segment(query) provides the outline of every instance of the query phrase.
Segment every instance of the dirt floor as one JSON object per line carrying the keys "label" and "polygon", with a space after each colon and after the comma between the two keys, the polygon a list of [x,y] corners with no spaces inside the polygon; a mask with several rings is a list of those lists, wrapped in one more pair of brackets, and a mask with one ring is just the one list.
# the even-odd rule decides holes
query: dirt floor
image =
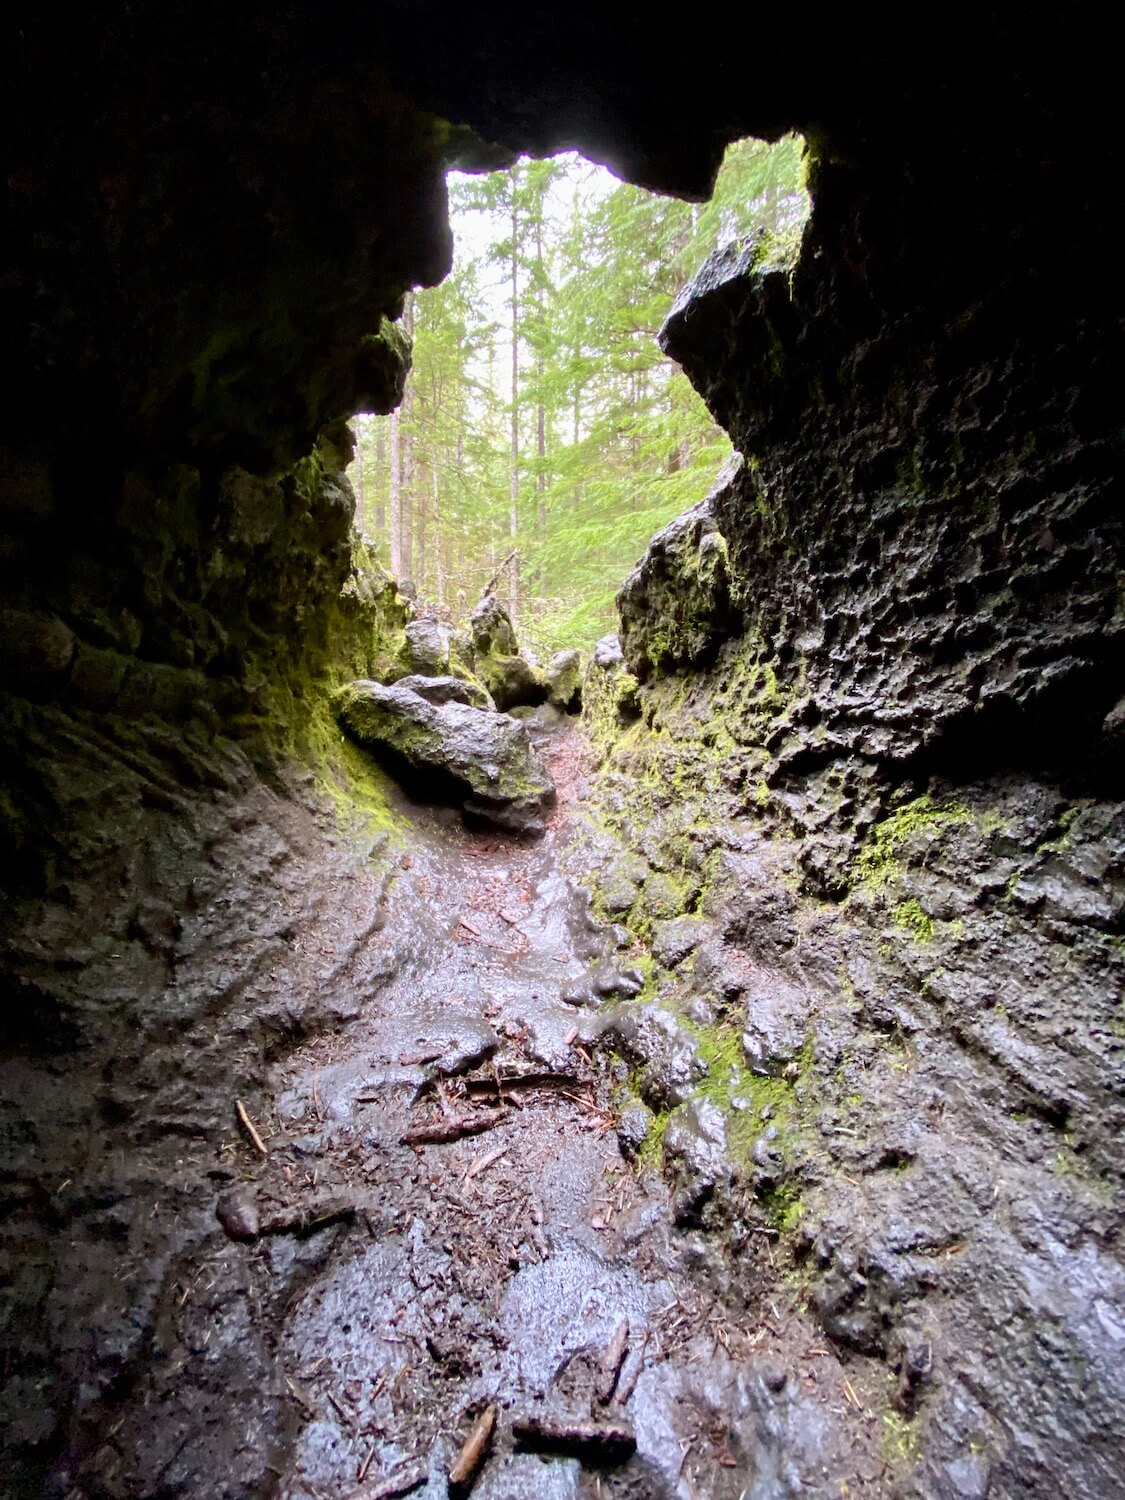
{"label": "dirt floor", "polygon": [[[281,794],[244,786],[216,817],[210,886],[192,876],[190,913],[170,937],[163,990],[134,1016],[127,1043],[108,1031],[74,1065],[16,1056],[3,1081],[28,1101],[35,1184],[67,1161],[47,1204],[39,1186],[8,1196],[9,1271],[22,1251],[22,1280],[7,1279],[7,1418],[29,1459],[6,1470],[12,1493],[92,1497],[275,1495],[307,1500],[393,1495],[717,1497],[889,1494],[881,1420],[856,1367],[841,1366],[772,1264],[774,1234],[763,1225],[751,1265],[735,1274],[700,1231],[675,1228],[660,1175],[636,1171],[618,1148],[614,1068],[597,1050],[598,1008],[566,1001],[613,946],[557,865],[584,784],[579,730],[558,723],[542,733],[561,796],[545,839],[529,844],[465,830],[453,810],[404,806],[405,839],[342,834],[308,787]],[[117,956],[122,986],[161,949],[156,905]],[[90,971],[113,974],[113,937]],[[84,1114],[93,1095],[101,1114],[95,1131]]]}

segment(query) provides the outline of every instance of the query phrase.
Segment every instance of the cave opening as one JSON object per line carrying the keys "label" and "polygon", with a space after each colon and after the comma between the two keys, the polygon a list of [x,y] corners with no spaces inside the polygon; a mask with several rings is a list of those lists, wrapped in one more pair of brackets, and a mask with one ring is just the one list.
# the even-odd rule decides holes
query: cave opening
{"label": "cave opening", "polygon": [[[524,12],[419,1],[358,9],[343,27],[322,6],[99,6],[59,25],[41,9],[10,30],[0,404],[0,1492],[68,1500],[368,1500],[397,1493],[917,1496],[919,1500],[1113,1496],[1125,1485],[1125,747],[1120,392],[1125,385],[1115,202],[1116,49],[1096,6],[1032,26],[1015,6],[911,13],[908,27],[836,9],[809,23],[741,5],[680,21],[575,0]],[[446,550],[431,511],[391,566],[369,504],[385,480],[361,473],[347,483],[350,413],[402,411],[408,288],[438,286],[449,268],[446,171],[574,147],[616,164],[624,180],[702,201],[729,141],[799,131],[812,142],[813,212],[791,275],[733,251],[675,301],[663,341],[745,461],[657,535],[622,587],[617,636],[553,686],[568,711],[517,703],[497,713],[517,657],[504,572],[466,640],[436,608],[453,608],[462,553],[501,565],[511,548],[510,351],[497,344],[494,428],[455,510],[457,435],[431,451]],[[563,421],[539,468],[535,324],[518,351],[516,535],[521,632],[586,630],[549,532],[567,494]],[[408,798],[354,736],[385,737],[386,703],[398,712],[388,764],[416,776],[414,757],[435,716],[470,740],[452,738],[439,792],[451,806]],[[417,430],[413,519],[434,490]],[[675,435],[662,433],[652,469],[671,489]],[[517,300],[535,293],[526,223]],[[629,426],[586,492],[613,479]],[[544,470],[548,535],[532,549]],[[367,540],[351,526],[361,476]]]}
{"label": "cave opening", "polygon": [[651,536],[707,494],[732,456],[731,444],[682,372],[658,347],[658,333],[678,294],[710,256],[737,243],[752,243],[758,266],[792,267],[809,210],[802,138],[790,134],[771,144],[751,139],[729,145],[709,199],[700,205],[649,193],[572,153],[543,160],[522,157],[503,172],[447,175],[455,263],[440,286],[408,293],[402,321],[414,348],[402,402],[391,415],[354,418],[355,455],[347,472],[357,496],[356,526],[422,610],[462,625],[485,588],[500,592],[521,642],[541,659],[569,646],[585,653],[615,628],[614,595]]}

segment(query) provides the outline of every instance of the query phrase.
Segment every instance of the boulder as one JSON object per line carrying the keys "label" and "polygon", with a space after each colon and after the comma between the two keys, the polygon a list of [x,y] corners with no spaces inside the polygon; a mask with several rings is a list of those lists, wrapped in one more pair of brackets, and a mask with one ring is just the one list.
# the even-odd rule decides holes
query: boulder
{"label": "boulder", "polygon": [[[625,581],[616,599],[621,622],[620,639],[626,666],[641,682],[684,666],[699,666],[712,659],[720,644],[738,631],[742,617],[733,599],[726,543],[712,515],[712,497],[707,498],[652,537],[644,556]],[[734,476],[727,472],[721,486],[729,488]]]}
{"label": "boulder", "polygon": [[485,655],[514,656],[518,653],[518,643],[507,610],[495,595],[487,594],[477,603],[471,615],[470,626],[475,651]]}
{"label": "boulder", "polygon": [[338,720],[351,737],[386,760],[415,794],[434,800],[459,802],[468,821],[482,821],[511,832],[541,834],[544,813],[555,801],[554,783],[522,725],[503,714],[460,701],[432,702],[401,682],[388,686],[363,679],[349,684],[336,695],[334,706]]}
{"label": "boulder", "polygon": [[457,702],[483,709],[494,710],[495,706],[490,696],[479,684],[452,675],[432,676],[411,675],[398,679],[397,685],[415,693],[435,705]]}
{"label": "boulder", "polygon": [[450,668],[450,647],[451,627],[435,619],[421,618],[406,624],[404,657],[409,673],[432,677],[448,675]]}
{"label": "boulder", "polygon": [[495,701],[497,709],[504,711],[519,706],[535,706],[547,699],[548,687],[543,673],[535,669],[521,655],[486,655],[478,654],[476,658],[477,675]]}
{"label": "boulder", "polygon": [[564,713],[578,713],[582,708],[582,666],[579,651],[572,649],[557,651],[551,657],[546,668],[547,700],[555,707]]}

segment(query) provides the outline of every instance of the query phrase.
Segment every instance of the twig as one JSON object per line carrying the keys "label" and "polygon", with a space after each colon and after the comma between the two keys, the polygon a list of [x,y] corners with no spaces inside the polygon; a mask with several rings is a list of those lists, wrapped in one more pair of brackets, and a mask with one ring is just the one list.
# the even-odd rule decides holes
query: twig
{"label": "twig", "polygon": [[486,1131],[502,1123],[507,1117],[507,1111],[495,1111],[489,1114],[454,1115],[433,1124],[413,1126],[400,1137],[401,1144],[410,1145],[443,1144]]}
{"label": "twig", "polygon": [[268,1150],[252,1121],[245,1107],[240,1099],[235,1099],[235,1105],[236,1113],[239,1121],[255,1150],[264,1158],[268,1157]]}
{"label": "twig", "polygon": [[449,1473],[449,1486],[451,1493],[467,1494],[489,1450],[495,1425],[497,1410],[495,1405],[490,1405],[479,1416],[472,1429]]}
{"label": "twig", "polygon": [[616,1402],[619,1407],[624,1407],[632,1395],[645,1364],[645,1357],[650,1337],[646,1334],[634,1366],[618,1383],[616,1393]]}
{"label": "twig", "polygon": [[386,1477],[364,1485],[349,1494],[345,1500],[390,1500],[409,1493],[425,1484],[428,1478],[428,1471],[425,1464],[418,1462],[403,1467]]}
{"label": "twig", "polygon": [[628,1319],[622,1319],[614,1333],[600,1360],[596,1376],[595,1390],[598,1401],[605,1405],[611,1400],[616,1389],[623,1365],[628,1353],[630,1329]]}
{"label": "twig", "polygon": [[519,548],[513,548],[497,567],[482,592],[481,598],[489,596],[497,585],[501,575],[504,571],[518,556]]}
{"label": "twig", "polygon": [[353,1218],[358,1210],[354,1199],[338,1195],[329,1195],[301,1204],[283,1206],[272,1213],[261,1215],[259,1233],[265,1235],[292,1233],[302,1233],[341,1220]]}
{"label": "twig", "polygon": [[622,1421],[594,1422],[553,1417],[546,1414],[530,1414],[513,1418],[513,1432],[523,1446],[540,1450],[566,1452],[601,1463],[624,1462],[636,1449],[636,1440],[631,1426]]}
{"label": "twig", "polygon": [[502,1158],[511,1149],[508,1144],[489,1153],[471,1164],[466,1174],[467,1180],[472,1180],[483,1174],[490,1167]]}

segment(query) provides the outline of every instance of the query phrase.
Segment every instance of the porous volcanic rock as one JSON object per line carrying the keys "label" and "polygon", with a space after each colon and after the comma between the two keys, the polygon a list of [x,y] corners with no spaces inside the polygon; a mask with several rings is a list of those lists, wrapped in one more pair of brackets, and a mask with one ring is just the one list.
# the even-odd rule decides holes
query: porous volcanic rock
{"label": "porous volcanic rock", "polygon": [[[704,663],[713,657],[719,645],[737,632],[741,616],[732,598],[727,546],[712,514],[712,500],[709,496],[656,534],[617,595],[622,653],[629,669],[641,682],[652,674]],[[738,459],[723,481],[724,488],[741,466]]]}
{"label": "porous volcanic rock", "polygon": [[547,696],[549,702],[562,712],[575,713],[581,709],[582,669],[580,653],[574,649],[564,649],[554,653],[549,660],[546,668]]}
{"label": "porous volcanic rock", "polygon": [[400,683],[387,686],[363,679],[346,685],[335,697],[334,704],[339,721],[356,742],[386,757],[415,790],[436,800],[459,800],[467,818],[519,833],[542,833],[544,812],[554,803],[555,791],[551,775],[531,743],[524,726],[503,714],[453,700],[435,704]]}

